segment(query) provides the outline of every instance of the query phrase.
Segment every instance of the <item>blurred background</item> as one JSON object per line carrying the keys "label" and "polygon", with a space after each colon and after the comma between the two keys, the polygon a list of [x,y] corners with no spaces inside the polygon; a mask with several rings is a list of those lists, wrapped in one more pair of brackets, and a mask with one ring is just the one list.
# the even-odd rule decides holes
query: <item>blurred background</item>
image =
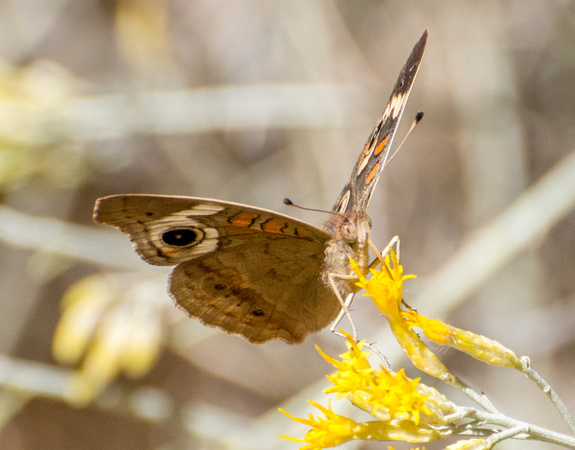
{"label": "blurred background", "polygon": [[[314,343],[333,356],[345,351],[343,341],[324,330],[297,347],[278,342],[257,346],[196,322],[174,307],[166,292],[168,270],[147,265],[132,251],[129,239],[114,229],[92,223],[92,208],[97,197],[125,193],[188,195],[238,202],[279,211],[319,225],[325,216],[284,207],[283,197],[309,207],[330,209],[347,180],[364,143],[383,110],[400,69],[426,26],[430,32],[427,51],[396,140],[397,146],[418,110],[425,111],[425,118],[383,174],[370,206],[374,242],[382,249],[394,234],[401,237],[401,256],[405,271],[419,276],[406,284],[406,300],[422,313],[501,341],[520,355],[526,354],[574,412],[575,329],[575,2],[534,0],[437,2],[429,1],[284,1],[134,0],[130,1],[8,0],[0,1],[0,381],[0,447],[4,449],[294,449],[298,444],[277,438],[278,433],[302,438],[307,430],[276,411],[279,406],[302,418],[312,410],[305,398],[328,404],[322,393],[332,368],[315,352]],[[446,365],[508,415],[565,433],[569,432],[544,395],[518,372],[485,366],[453,351],[436,349]],[[386,324],[366,298],[357,295],[352,314],[360,334],[388,356],[392,368],[405,367],[411,377],[423,376],[402,358]],[[545,449],[541,443],[505,442],[501,449]],[[437,386],[453,400],[466,405],[469,401],[443,386]],[[387,443],[357,443],[345,448],[385,448]],[[444,448],[443,442],[426,445],[428,449]]]}

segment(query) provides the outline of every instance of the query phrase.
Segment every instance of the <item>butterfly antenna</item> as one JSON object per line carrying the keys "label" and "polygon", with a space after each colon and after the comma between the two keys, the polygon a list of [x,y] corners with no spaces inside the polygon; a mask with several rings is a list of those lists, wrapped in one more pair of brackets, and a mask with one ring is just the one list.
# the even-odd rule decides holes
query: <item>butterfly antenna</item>
{"label": "butterfly antenna", "polygon": [[288,198],[283,198],[283,203],[288,206],[292,206],[297,208],[303,210],[322,213],[327,214],[332,214],[339,215],[345,218],[345,215],[342,214],[334,211],[330,211],[312,208],[305,207],[298,205],[294,203]]}
{"label": "butterfly antenna", "polygon": [[399,145],[390,157],[386,159],[385,166],[391,161],[403,146],[411,134],[420,122],[424,116],[424,112],[423,111],[419,111],[416,115],[412,124],[410,128],[403,139]]}

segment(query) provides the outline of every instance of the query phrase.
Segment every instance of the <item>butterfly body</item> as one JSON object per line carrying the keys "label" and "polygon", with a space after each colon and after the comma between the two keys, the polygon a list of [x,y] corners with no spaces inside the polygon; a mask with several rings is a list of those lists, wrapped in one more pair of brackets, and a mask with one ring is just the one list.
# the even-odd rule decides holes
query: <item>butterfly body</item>
{"label": "butterfly body", "polygon": [[342,192],[328,220],[319,228],[293,218],[270,211],[239,204],[201,198],[142,195],[118,195],[98,199],[94,212],[94,221],[116,227],[129,236],[141,257],[152,265],[176,265],[170,276],[170,294],[179,306],[204,323],[244,337],[255,344],[281,338],[289,343],[300,343],[310,333],[321,330],[334,320],[341,308],[336,292],[343,298],[357,290],[348,258],[353,258],[364,273],[369,265],[368,241],[371,223],[366,211],[378,178],[386,163],[392,141],[420,64],[427,39],[427,29],[414,48],[401,73],[382,116],[367,142],[352,172],[351,179]]}
{"label": "butterfly body", "polygon": [[[352,212],[344,214],[334,214],[321,227],[332,237],[325,248],[324,257],[324,269],[321,275],[322,283],[330,285],[329,274],[346,275],[353,275],[349,262],[350,257],[354,259],[360,270],[365,271],[369,263],[369,252],[368,241],[371,228],[371,221],[366,212],[357,213]],[[351,281],[340,277],[335,277],[334,282],[342,298],[353,292],[357,291],[355,280]]]}

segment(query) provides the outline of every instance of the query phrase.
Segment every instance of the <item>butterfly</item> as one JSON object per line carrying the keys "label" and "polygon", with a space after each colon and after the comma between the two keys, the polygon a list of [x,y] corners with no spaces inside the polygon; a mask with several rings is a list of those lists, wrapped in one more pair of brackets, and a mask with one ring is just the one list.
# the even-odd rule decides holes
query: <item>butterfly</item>
{"label": "butterfly", "polygon": [[398,78],[381,118],[367,141],[352,172],[350,180],[341,193],[327,221],[319,228],[294,218],[267,210],[239,204],[202,198],[129,194],[104,197],[95,202],[94,221],[118,228],[130,237],[137,252],[148,263],[160,266],[176,266],[170,274],[169,291],[177,305],[205,324],[242,336],[252,343],[261,343],[279,338],[291,344],[302,342],[308,334],[319,331],[331,323],[342,309],[342,299],[358,290],[349,262],[350,256],[364,272],[369,265],[369,237],[371,222],[366,211],[378,179],[388,160],[391,145],[410,93],[426,47],[428,33],[427,28],[414,47]]}

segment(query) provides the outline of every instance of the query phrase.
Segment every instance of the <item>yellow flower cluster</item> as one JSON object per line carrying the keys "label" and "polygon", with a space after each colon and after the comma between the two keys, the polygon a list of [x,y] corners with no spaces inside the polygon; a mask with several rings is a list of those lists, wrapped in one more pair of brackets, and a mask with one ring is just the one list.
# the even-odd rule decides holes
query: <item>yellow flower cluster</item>
{"label": "yellow flower cluster", "polygon": [[327,389],[324,393],[336,393],[338,398],[344,397],[351,401],[354,405],[368,412],[375,417],[383,421],[398,420],[412,421],[415,426],[422,424],[444,425],[443,415],[452,413],[453,409],[447,399],[437,391],[419,383],[419,379],[408,379],[403,370],[393,373],[381,366],[377,369],[372,368],[367,358],[370,354],[363,350],[364,340],[358,343],[348,334],[342,331],[348,339],[347,343],[348,351],[340,356],[341,360],[329,357],[318,346],[317,349],[324,358],[339,370],[326,377],[335,385]]}
{"label": "yellow flower cluster", "polygon": [[409,379],[402,370],[394,374],[384,368],[372,368],[367,358],[370,354],[362,350],[365,342],[356,342],[346,332],[348,351],[340,356],[339,360],[328,356],[318,348],[323,357],[338,369],[327,378],[335,385],[324,392],[337,394],[338,398],[345,397],[355,405],[378,419],[378,421],[358,422],[333,412],[330,406],[325,408],[314,402],[310,402],[324,414],[325,418],[315,417],[310,414],[309,419],[299,419],[280,409],[285,414],[294,420],[312,427],[303,439],[287,438],[299,442],[308,443],[301,449],[310,450],[335,446],[353,439],[388,440],[397,440],[414,443],[420,443],[433,441],[450,434],[446,426],[445,416],[454,412],[454,407],[444,396],[434,389],[419,383],[419,379]]}
{"label": "yellow flower cluster", "polygon": [[[309,402],[322,412],[324,417],[314,417],[311,413],[308,419],[300,419],[280,410],[294,420],[312,427],[303,439],[286,438],[308,444],[301,449],[312,450],[335,446],[353,439],[386,440],[399,440],[412,443],[426,443],[450,435],[453,429],[449,427],[450,422],[461,417],[462,411],[435,389],[420,383],[419,379],[409,379],[403,370],[394,373],[383,367],[373,368],[368,360],[369,353],[364,350],[365,341],[357,342],[347,333],[341,332],[346,335],[348,351],[336,359],[327,355],[317,346],[319,353],[338,370],[326,377],[334,384],[324,392],[337,394],[338,399],[345,398],[377,419],[376,421],[358,422],[334,412],[330,406],[326,408],[314,402]],[[392,249],[383,262],[381,271],[373,270],[369,281],[352,260],[351,265],[359,280],[357,285],[366,291],[389,322],[393,333],[405,353],[417,368],[450,384],[456,384],[457,380],[441,362],[425,345],[412,328],[420,327],[428,338],[437,343],[453,347],[489,364],[506,367],[521,368],[521,362],[514,353],[497,342],[480,335],[453,327],[441,321],[425,318],[409,307],[407,311],[402,310],[403,281],[415,276],[405,274],[394,253]],[[447,448],[455,450],[477,450],[490,448],[493,444],[483,439],[471,439],[453,444]]]}

